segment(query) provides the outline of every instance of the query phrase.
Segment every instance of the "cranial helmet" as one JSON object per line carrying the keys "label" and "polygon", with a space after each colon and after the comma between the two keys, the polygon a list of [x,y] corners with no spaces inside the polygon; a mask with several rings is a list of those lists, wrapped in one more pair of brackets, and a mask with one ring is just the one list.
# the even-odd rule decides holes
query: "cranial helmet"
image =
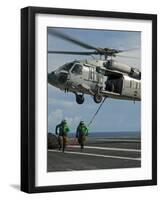
{"label": "cranial helmet", "polygon": [[62,124],[68,123],[66,121],[66,120],[62,120]]}
{"label": "cranial helmet", "polygon": [[83,125],[84,123],[84,121],[81,121],[80,124]]}

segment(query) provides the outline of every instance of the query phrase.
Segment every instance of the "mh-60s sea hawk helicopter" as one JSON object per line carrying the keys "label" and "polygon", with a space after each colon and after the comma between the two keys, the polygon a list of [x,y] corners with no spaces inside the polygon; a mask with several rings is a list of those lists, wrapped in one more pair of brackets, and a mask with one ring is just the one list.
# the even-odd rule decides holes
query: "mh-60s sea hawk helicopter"
{"label": "mh-60s sea hawk helicopter", "polygon": [[104,56],[103,60],[99,59],[87,60],[76,60],[72,62],[67,63],[48,74],[48,83],[66,92],[71,92],[75,94],[77,103],[81,105],[84,101],[84,94],[91,95],[96,103],[100,103],[103,98],[109,97],[117,99],[131,100],[136,101],[141,101],[141,72],[137,69],[125,64],[118,62],[113,59],[117,54],[124,51],[110,48],[97,48],[78,40],[63,33],[58,31],[49,29],[49,34],[53,35],[60,38],[71,42],[87,49],[91,49],[95,51],[80,52],[70,51],[48,51],[49,54],[86,55],[97,55]]}

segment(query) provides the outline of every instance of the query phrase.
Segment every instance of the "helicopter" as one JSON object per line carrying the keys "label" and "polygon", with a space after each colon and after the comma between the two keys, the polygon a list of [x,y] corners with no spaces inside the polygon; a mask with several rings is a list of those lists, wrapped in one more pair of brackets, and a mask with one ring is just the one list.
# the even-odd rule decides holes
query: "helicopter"
{"label": "helicopter", "polygon": [[[118,62],[114,58],[120,53],[129,50],[121,50],[110,48],[98,48],[83,42],[59,31],[55,30],[49,29],[49,34],[70,42],[92,51],[48,51],[48,54],[55,54],[76,55],[80,55],[87,56],[91,55],[93,59],[79,60],[75,60],[71,62],[66,63],[50,73],[48,73],[48,83],[55,87],[56,87],[63,91],[67,92],[71,92],[75,94],[77,104],[83,104],[85,94],[92,96],[95,103],[101,103],[103,99],[108,97],[110,98],[126,100],[139,101],[141,100],[141,73],[139,69],[135,68],[123,63]],[[96,59],[93,55],[100,55],[100,59]],[[101,59],[102,55],[105,58]]]}

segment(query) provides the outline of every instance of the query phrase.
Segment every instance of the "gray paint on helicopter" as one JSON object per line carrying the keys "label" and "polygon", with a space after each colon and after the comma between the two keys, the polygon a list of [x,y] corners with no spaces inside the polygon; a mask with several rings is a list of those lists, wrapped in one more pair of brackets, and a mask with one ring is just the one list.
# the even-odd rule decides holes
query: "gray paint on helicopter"
{"label": "gray paint on helicopter", "polygon": [[[108,115],[106,115],[107,120],[109,123],[105,125],[101,123],[100,124],[99,115],[97,119],[97,123],[93,124],[95,128],[95,125],[99,130],[103,129],[108,128],[108,130],[113,130],[112,126],[113,122],[109,118],[113,119],[113,117],[117,120],[119,120],[119,114],[125,120],[127,111],[132,113],[128,116],[127,123],[123,127],[117,123],[117,127],[114,127],[120,130],[133,130],[137,127],[137,131],[139,127],[139,119],[140,113],[139,111],[140,103],[133,104],[128,101],[125,103],[121,101],[108,100],[107,105],[109,106],[104,105],[104,109],[107,109]],[[114,32],[111,32],[112,39],[108,39],[109,34],[103,33],[104,37],[100,35],[101,31],[98,35],[93,31],[91,32],[95,34],[90,35],[91,31],[77,30],[69,29],[71,30],[65,29],[60,29],[58,30],[62,30],[68,33],[70,33],[76,37],[79,37],[82,41],[82,38],[90,42],[95,45],[106,46],[106,44],[112,45],[115,47],[119,47],[128,48],[135,45],[139,46],[140,44],[139,39],[139,32],[137,37],[133,36],[133,33],[128,34],[125,36],[124,32],[120,38],[117,32],[114,36]],[[55,55],[49,54],[48,57],[48,71],[50,72],[54,70],[55,68],[73,60],[80,59],[78,60],[89,58],[89,57],[70,55],[65,55],[59,54]],[[67,50],[74,49],[78,50],[82,49],[76,46],[64,41],[62,43],[59,39],[49,36],[49,41],[48,46],[50,49],[59,50],[63,48]],[[59,93],[57,89],[48,85],[49,91],[48,89],[49,98],[53,98],[58,101],[59,98],[64,98],[64,102],[70,102],[74,103],[73,95],[68,94],[67,96],[63,93]],[[140,68],[140,59],[136,60],[137,59],[129,59],[126,57],[116,57],[115,60],[122,62],[127,63],[132,66]],[[87,109],[89,104],[89,107],[94,107],[94,104],[90,104],[91,100],[88,96],[87,101],[83,107],[81,107],[82,113],[81,115],[85,121],[87,116],[88,119],[88,114],[84,115],[85,112],[89,112],[90,115],[90,110]],[[139,49],[132,52],[127,52],[126,55],[140,56],[140,51]],[[71,115],[68,109],[68,114],[67,116],[71,117],[76,114],[73,109],[73,111]],[[49,116],[52,110],[49,104]],[[78,112],[76,105],[75,106],[76,112]],[[118,42],[122,40],[122,45]],[[57,109],[61,107],[57,104]],[[119,110],[119,113],[115,112],[115,110]],[[54,128],[54,123],[52,120],[52,125]],[[105,41],[105,35],[108,38]],[[116,117],[112,116],[116,114]],[[63,100],[60,100],[60,104],[61,102]],[[123,112],[121,111],[123,108]],[[92,115],[92,109],[91,112]],[[110,116],[110,118],[107,117]]]}

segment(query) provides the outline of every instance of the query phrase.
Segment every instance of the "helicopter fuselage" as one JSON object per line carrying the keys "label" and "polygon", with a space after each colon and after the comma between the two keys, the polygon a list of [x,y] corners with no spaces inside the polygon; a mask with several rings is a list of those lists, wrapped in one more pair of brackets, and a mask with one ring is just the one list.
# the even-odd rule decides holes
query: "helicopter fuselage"
{"label": "helicopter fuselage", "polygon": [[[114,62],[109,65],[109,61],[105,60],[85,60],[83,61],[75,61],[64,65],[58,68],[54,71],[48,74],[48,83],[58,88],[67,92],[73,92],[76,96],[76,101],[80,104],[84,102],[84,94],[87,94],[93,96],[96,103],[100,103],[103,97],[111,97],[111,98],[137,101],[141,100],[141,81],[136,70],[133,68],[127,67],[129,66],[124,66],[118,63]],[[108,68],[107,63],[109,66]],[[120,65],[120,70],[119,68]]]}

